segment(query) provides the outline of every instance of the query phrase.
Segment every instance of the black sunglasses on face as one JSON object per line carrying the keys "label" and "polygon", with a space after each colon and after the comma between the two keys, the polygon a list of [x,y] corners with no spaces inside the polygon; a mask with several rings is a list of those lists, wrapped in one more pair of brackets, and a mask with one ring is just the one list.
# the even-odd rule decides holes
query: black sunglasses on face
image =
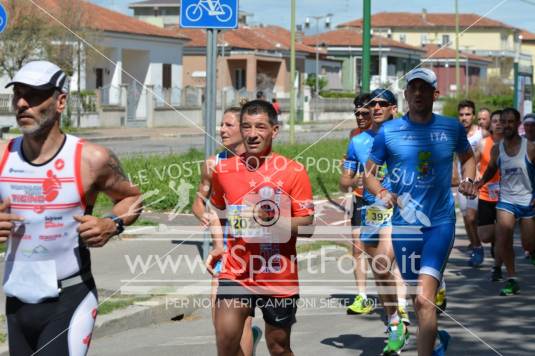
{"label": "black sunglasses on face", "polygon": [[354,111],[354,115],[357,117],[362,116],[362,117],[366,117],[370,115],[370,112],[368,111]]}
{"label": "black sunglasses on face", "polygon": [[385,101],[379,101],[373,100],[375,101],[370,101],[367,106],[370,107],[374,107],[378,104],[380,107],[384,108],[392,105],[389,102]]}

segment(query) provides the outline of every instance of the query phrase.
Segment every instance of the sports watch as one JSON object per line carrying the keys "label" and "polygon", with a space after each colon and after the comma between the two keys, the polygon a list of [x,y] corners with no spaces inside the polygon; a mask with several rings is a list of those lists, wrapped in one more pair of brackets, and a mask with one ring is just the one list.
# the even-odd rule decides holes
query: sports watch
{"label": "sports watch", "polygon": [[109,218],[115,223],[116,227],[116,232],[115,230],[114,236],[121,234],[124,230],[124,223],[123,219],[122,219],[117,216],[113,214],[107,214],[109,215],[105,215],[104,218]]}

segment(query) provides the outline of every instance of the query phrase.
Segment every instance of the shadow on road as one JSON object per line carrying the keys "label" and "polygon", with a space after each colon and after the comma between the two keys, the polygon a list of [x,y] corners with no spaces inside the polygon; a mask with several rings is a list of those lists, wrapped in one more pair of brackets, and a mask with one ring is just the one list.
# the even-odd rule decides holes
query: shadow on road
{"label": "shadow on road", "polygon": [[383,349],[384,345],[384,339],[379,337],[364,337],[360,335],[356,334],[342,334],[337,337],[322,339],[321,344],[336,347],[334,348],[345,349],[358,350],[362,351],[361,356],[375,356],[381,353]]}

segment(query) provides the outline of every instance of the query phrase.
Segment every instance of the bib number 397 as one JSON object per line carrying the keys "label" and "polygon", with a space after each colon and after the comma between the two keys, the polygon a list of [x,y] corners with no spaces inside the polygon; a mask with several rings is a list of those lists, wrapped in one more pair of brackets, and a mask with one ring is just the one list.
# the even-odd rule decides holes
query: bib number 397
{"label": "bib number 397", "polygon": [[390,220],[392,216],[393,210],[394,209],[386,209],[379,207],[371,206],[366,208],[366,223],[370,225],[380,225]]}

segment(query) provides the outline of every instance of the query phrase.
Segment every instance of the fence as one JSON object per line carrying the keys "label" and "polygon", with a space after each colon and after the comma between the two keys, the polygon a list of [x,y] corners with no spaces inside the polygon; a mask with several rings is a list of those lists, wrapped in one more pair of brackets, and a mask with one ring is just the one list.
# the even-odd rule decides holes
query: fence
{"label": "fence", "polygon": [[79,106],[82,112],[97,112],[97,97],[95,93],[84,93],[79,96],[78,97],[78,93],[74,92],[69,95],[69,100],[73,111],[77,111]]}
{"label": "fence", "polygon": [[353,98],[329,98],[315,97],[311,99],[310,106],[310,110],[313,112],[351,112],[353,109]]}
{"label": "fence", "polygon": [[[79,104],[82,112],[97,112],[97,103],[96,94],[92,93],[84,93],[79,98],[78,93],[74,92],[69,94],[69,104],[73,111],[77,110]],[[0,112],[7,113],[12,113],[12,100],[13,94],[0,94]]]}
{"label": "fence", "polygon": [[4,112],[8,113],[12,112],[12,94],[0,94],[0,112]]}
{"label": "fence", "polygon": [[123,106],[126,101],[126,90],[122,90],[124,86],[126,89],[126,85],[121,86],[117,86],[107,85],[109,86],[104,86],[99,89],[100,95],[99,94],[100,103],[98,104],[105,106]]}

